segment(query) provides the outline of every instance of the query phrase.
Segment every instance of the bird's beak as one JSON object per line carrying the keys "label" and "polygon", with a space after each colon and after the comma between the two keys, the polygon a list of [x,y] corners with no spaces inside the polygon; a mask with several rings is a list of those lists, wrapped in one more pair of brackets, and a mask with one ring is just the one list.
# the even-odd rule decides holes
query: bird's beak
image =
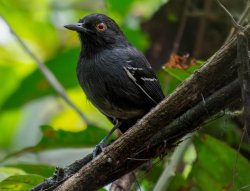
{"label": "bird's beak", "polygon": [[66,28],[70,30],[76,31],[79,32],[87,32],[87,29],[83,27],[83,24],[81,23],[77,23],[73,24],[69,24],[64,26]]}

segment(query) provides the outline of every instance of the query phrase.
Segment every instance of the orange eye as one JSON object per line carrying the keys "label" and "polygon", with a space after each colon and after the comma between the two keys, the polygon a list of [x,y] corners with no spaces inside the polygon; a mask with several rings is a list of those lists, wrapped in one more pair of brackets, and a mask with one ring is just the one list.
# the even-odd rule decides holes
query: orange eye
{"label": "orange eye", "polygon": [[98,23],[96,26],[96,29],[100,32],[102,32],[106,30],[107,28],[106,24],[102,23]]}

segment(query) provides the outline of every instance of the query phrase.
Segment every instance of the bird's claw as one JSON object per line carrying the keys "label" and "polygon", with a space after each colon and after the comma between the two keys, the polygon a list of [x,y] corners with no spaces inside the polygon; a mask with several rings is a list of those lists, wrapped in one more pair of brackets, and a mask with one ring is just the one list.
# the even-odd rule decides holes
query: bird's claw
{"label": "bird's claw", "polygon": [[103,150],[106,146],[105,142],[103,139],[99,144],[98,143],[92,153],[93,154],[93,158],[94,158],[103,151]]}

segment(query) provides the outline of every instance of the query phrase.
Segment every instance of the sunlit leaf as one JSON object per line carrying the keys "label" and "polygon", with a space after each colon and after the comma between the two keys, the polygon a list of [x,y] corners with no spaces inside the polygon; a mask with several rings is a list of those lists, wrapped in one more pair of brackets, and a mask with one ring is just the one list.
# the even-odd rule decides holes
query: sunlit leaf
{"label": "sunlit leaf", "polygon": [[[80,86],[76,86],[75,88],[72,88],[66,91],[69,97],[79,109],[81,109],[88,119],[93,123],[105,129],[109,129],[111,125],[107,118],[94,107],[89,100],[88,101]],[[68,106],[65,102],[60,99],[60,104],[62,108],[60,112],[56,116],[51,119],[50,124],[55,130],[59,129],[67,131],[78,131],[86,129],[86,123],[84,123],[77,113]]]}
{"label": "sunlit leaf", "polygon": [[36,174],[44,177],[48,177],[52,175],[50,174],[53,174],[55,167],[50,166],[42,164],[18,164],[14,165],[8,165],[8,166],[13,168],[20,169],[25,172],[31,174]]}
{"label": "sunlit leaf", "polygon": [[14,69],[10,68],[11,67],[1,66],[0,64],[0,81],[5,83],[1,83],[1,87],[0,102],[0,107],[1,109],[1,104],[4,102],[14,89],[16,85],[16,82],[18,78],[16,73],[15,73]]}
{"label": "sunlit leaf", "polygon": [[13,136],[16,130],[18,122],[19,122],[21,116],[21,112],[18,110],[8,110],[10,111],[3,112],[1,113],[0,118],[0,147],[5,148],[6,148],[10,146],[12,142]]}
{"label": "sunlit leaf", "polygon": [[9,23],[16,33],[23,39],[28,43],[32,50],[41,57],[48,55],[55,51],[56,47],[59,45],[56,31],[49,18],[49,12],[50,10],[49,1],[45,0],[39,1],[33,1],[29,3],[22,0],[18,1],[12,0],[2,0],[0,3],[0,11],[1,13]]}
{"label": "sunlit leaf", "polygon": [[1,182],[0,183],[0,190],[3,191],[25,191],[30,190],[30,189],[44,180],[44,177],[36,175],[17,175],[15,176],[11,176],[5,179]]}
{"label": "sunlit leaf", "polygon": [[24,171],[18,168],[12,167],[0,167],[0,181],[1,181],[13,175],[24,175],[25,173]]}
{"label": "sunlit leaf", "polygon": [[[45,78],[38,69],[32,73],[25,78],[21,83],[18,89],[7,99],[1,109],[7,109],[16,107],[21,106],[26,103],[34,99],[36,99],[42,96],[50,95],[54,95],[56,93]],[[56,55],[56,57],[46,62],[46,63],[49,68],[54,74],[66,89],[77,85],[76,75],[75,71],[77,59],[79,54],[79,49],[73,49],[66,52]]]}
{"label": "sunlit leaf", "polygon": [[48,126],[42,126],[42,130],[43,136],[40,142],[36,145],[35,150],[54,148],[80,147],[93,146],[95,145],[106,135],[107,131],[103,129],[93,126],[94,125],[89,125],[86,129],[86,130],[79,132],[69,132],[60,130],[56,131],[52,128]]}

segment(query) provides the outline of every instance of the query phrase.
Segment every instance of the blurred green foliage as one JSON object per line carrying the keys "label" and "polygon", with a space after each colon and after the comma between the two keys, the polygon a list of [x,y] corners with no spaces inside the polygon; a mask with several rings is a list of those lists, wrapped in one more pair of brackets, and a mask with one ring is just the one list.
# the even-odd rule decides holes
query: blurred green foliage
{"label": "blurred green foliage", "polygon": [[[211,137],[205,135],[194,140],[194,144],[197,151],[197,158],[194,164],[191,172],[190,177],[200,190],[208,191],[213,190],[220,190],[227,189],[236,190],[245,186],[249,183],[250,178],[250,174],[248,173],[250,168],[250,164],[248,160],[241,156],[236,154],[238,152],[232,149],[222,142]],[[237,168],[235,168],[235,164],[237,164]],[[239,175],[244,173],[244,176]],[[232,179],[234,183],[232,185]]]}
{"label": "blurred green foliage", "polygon": [[[68,1],[44,0],[36,1],[18,0],[0,0],[0,16],[4,17],[13,29],[24,41],[32,51],[36,55],[43,61],[54,74],[65,88],[70,99],[81,109],[92,123],[88,125],[82,121],[76,113],[63,102],[41,73],[32,59],[28,56],[9,32],[7,25],[0,18],[0,79],[1,83],[0,106],[0,190],[19,191],[28,190],[45,178],[52,175],[55,163],[50,162],[48,155],[43,154],[49,150],[60,150],[65,157],[69,154],[63,148],[83,148],[80,152],[84,153],[88,152],[88,147],[92,147],[101,140],[111,126],[110,122],[88,102],[76,80],[75,69],[80,47],[77,35],[63,28],[65,24],[71,23],[88,14],[97,12],[109,15],[120,25],[132,44],[142,51],[146,50],[151,44],[147,34],[141,30],[140,24],[151,17],[168,0],[72,0]],[[187,151],[190,155],[195,156],[195,162],[181,164],[184,170],[177,171],[172,181],[169,189],[173,191],[182,189],[204,191],[229,190],[227,186],[230,186],[234,165],[238,169],[234,181],[234,190],[250,184],[249,170],[249,162],[229,146],[226,144],[238,144],[240,136],[232,136],[236,127],[232,127],[226,132],[228,143],[223,142],[206,135],[197,136],[194,140],[195,149]],[[185,79],[193,73],[202,63],[186,70],[167,68],[157,72],[164,92],[170,93]],[[168,161],[156,159],[152,169],[147,174],[143,173],[138,178],[141,187],[145,190],[152,190],[164,167],[163,162]],[[212,124],[215,130],[221,127],[221,123]],[[178,18],[168,14],[169,19],[176,22]],[[63,164],[68,164],[70,160],[66,160]],[[238,159],[237,165],[235,161],[236,155]],[[73,161],[79,159],[71,157]],[[225,132],[225,129],[219,130]]]}

